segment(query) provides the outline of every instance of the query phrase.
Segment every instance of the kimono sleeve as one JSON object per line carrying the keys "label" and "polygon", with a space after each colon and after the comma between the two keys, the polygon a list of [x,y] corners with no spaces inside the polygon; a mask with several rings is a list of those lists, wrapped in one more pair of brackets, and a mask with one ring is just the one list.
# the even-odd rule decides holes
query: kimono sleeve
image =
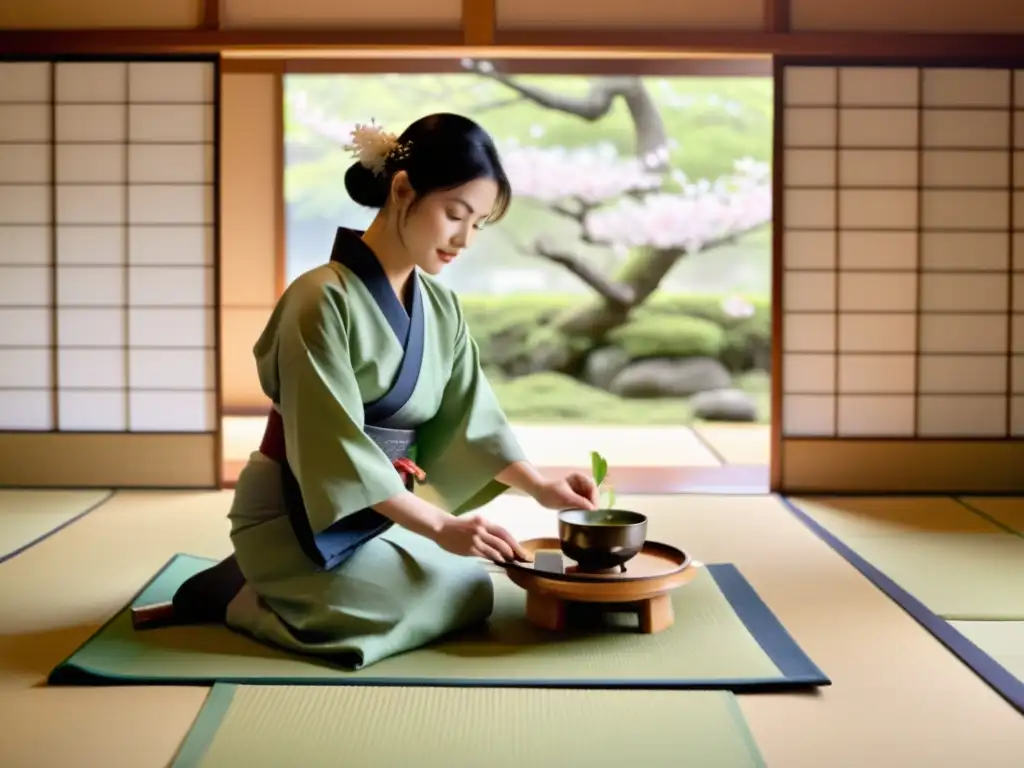
{"label": "kimono sleeve", "polygon": [[277,358],[279,403],[284,429],[287,460],[300,488],[305,507],[314,533],[319,533],[346,516],[406,492],[402,479],[385,454],[363,431],[363,402],[350,357],[348,331],[336,299],[327,293],[304,302],[280,337]]}
{"label": "kimono sleeve", "polygon": [[452,372],[443,393],[440,408],[433,418],[418,428],[417,452],[418,462],[427,474],[426,482],[440,497],[442,506],[455,515],[479,508],[507,490],[507,486],[495,480],[495,476],[513,463],[526,458],[481,367],[479,350],[469,331],[457,302],[454,298],[457,326]]}

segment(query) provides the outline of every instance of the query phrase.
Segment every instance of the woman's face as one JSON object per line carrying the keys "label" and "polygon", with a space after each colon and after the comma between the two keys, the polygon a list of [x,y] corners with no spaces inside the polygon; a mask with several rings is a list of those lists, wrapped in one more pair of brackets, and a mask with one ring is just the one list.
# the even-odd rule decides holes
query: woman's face
{"label": "woman's face", "polygon": [[492,179],[478,179],[451,190],[439,191],[419,199],[410,211],[409,207],[415,196],[406,178],[396,179],[392,194],[402,217],[401,235],[412,261],[425,272],[432,275],[438,274],[464,250],[470,247],[476,235],[488,219],[497,200],[498,186]]}

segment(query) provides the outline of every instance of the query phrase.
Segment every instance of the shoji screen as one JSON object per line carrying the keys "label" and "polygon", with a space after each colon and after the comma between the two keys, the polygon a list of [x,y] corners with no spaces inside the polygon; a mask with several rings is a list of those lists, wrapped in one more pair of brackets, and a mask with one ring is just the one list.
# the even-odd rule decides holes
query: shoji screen
{"label": "shoji screen", "polygon": [[1021,280],[1021,195],[1022,73],[994,68],[784,66],[782,81],[782,172],[783,286],[781,454],[783,485],[792,489],[863,490],[1002,490],[1023,488],[1024,428],[1022,413],[1024,285]]}
{"label": "shoji screen", "polygon": [[51,66],[47,63],[0,63],[0,242],[0,430],[52,430],[56,423],[54,403],[53,314],[51,224],[52,220],[51,95]]}
{"label": "shoji screen", "polygon": [[16,192],[5,195],[1,265],[11,275],[0,283],[1,312],[19,322],[0,327],[4,359],[0,384],[0,464],[0,483],[20,485],[211,486],[217,475],[214,238],[215,64],[195,61],[74,61],[0,64],[0,88],[8,115],[0,123],[5,143],[1,174]]}

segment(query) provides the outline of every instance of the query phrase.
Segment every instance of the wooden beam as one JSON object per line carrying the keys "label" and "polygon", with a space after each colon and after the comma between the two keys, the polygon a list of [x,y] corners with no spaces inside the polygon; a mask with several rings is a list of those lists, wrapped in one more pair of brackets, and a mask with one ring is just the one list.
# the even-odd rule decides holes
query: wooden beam
{"label": "wooden beam", "polygon": [[221,13],[223,0],[200,0],[202,11],[202,17],[200,27],[206,30],[219,30],[221,23]]}
{"label": "wooden beam", "polygon": [[451,58],[470,56],[525,59],[569,57],[607,59],[627,57],[678,59],[706,55],[725,57],[773,55],[794,58],[888,61],[982,61],[1014,66],[1020,63],[1024,49],[1024,34],[930,34],[665,30],[633,31],[609,30],[497,30],[494,46],[466,46],[462,29],[319,29],[183,30],[133,29],[99,30],[0,30],[1,57],[92,55],[145,55],[220,54],[241,58],[364,57],[373,56]]}
{"label": "wooden beam", "polygon": [[771,33],[785,33],[790,31],[791,5],[791,0],[764,0],[764,31]]}
{"label": "wooden beam", "polygon": [[463,41],[466,46],[490,46],[494,44],[496,28],[496,0],[462,0],[462,19]]}
{"label": "wooden beam", "polygon": [[[517,75],[555,74],[560,75],[608,75],[732,77],[743,76],[772,76],[772,65],[770,57],[730,58],[699,57],[683,59],[638,59],[634,58],[594,59],[567,58],[545,59],[516,59],[500,58],[500,49],[498,58],[488,57],[488,61],[504,74]],[[372,74],[376,73],[431,74],[461,73],[466,71],[460,60],[451,58],[308,58],[280,60],[224,59],[223,71],[276,71],[267,68],[274,65],[283,66],[286,73],[316,74],[347,73]]]}

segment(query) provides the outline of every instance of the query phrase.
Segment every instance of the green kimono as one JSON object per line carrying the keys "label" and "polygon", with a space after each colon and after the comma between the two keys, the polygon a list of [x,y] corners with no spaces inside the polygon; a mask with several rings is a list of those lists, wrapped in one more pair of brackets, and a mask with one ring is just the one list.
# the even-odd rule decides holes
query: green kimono
{"label": "green kimono", "polygon": [[[254,349],[261,387],[280,413],[287,462],[301,495],[308,527],[317,535],[407,489],[385,452],[365,432],[376,409],[388,412],[379,427],[415,430],[415,459],[446,509],[458,514],[480,507],[506,489],[494,476],[524,456],[480,367],[479,356],[454,293],[425,275],[414,273],[408,309],[397,299],[373,253],[354,232],[339,229],[331,262],[297,278],[282,295]],[[305,552],[286,504],[280,463],[254,452],[239,478],[230,515],[232,544],[246,584],[228,605],[226,622],[235,629],[291,651],[321,655],[357,669],[487,618],[493,605],[492,583],[486,569],[473,559],[450,554],[426,538],[396,525],[360,544],[340,565],[328,567]]]}

